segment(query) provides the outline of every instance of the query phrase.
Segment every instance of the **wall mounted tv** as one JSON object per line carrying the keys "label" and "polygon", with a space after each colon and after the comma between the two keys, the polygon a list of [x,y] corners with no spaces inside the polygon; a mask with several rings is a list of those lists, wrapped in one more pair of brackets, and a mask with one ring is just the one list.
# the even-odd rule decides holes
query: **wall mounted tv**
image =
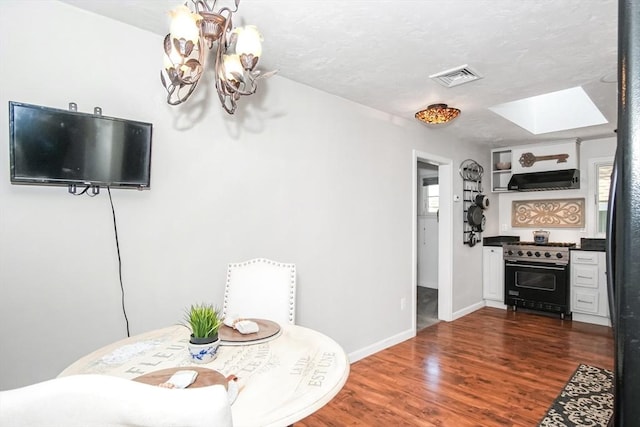
{"label": "wall mounted tv", "polygon": [[149,189],[150,183],[152,124],[148,123],[33,105],[9,101],[10,148],[10,179],[12,184],[57,185]]}

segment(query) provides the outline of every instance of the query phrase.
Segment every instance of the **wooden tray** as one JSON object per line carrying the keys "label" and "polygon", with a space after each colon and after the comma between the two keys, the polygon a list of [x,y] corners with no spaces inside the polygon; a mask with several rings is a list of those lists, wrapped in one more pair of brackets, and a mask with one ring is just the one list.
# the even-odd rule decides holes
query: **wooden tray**
{"label": "wooden tray", "polygon": [[176,372],[182,370],[194,370],[198,372],[196,379],[188,388],[195,388],[221,384],[227,388],[228,381],[222,373],[212,369],[201,367],[188,366],[184,367],[169,368],[155,371],[133,378],[134,381],[151,385],[158,385],[165,382]]}
{"label": "wooden tray", "polygon": [[259,332],[248,334],[242,334],[236,330],[225,325],[221,326],[218,332],[221,341],[221,345],[234,345],[255,344],[268,341],[276,338],[280,334],[281,329],[278,323],[264,319],[255,319],[246,319],[256,322],[259,327]]}

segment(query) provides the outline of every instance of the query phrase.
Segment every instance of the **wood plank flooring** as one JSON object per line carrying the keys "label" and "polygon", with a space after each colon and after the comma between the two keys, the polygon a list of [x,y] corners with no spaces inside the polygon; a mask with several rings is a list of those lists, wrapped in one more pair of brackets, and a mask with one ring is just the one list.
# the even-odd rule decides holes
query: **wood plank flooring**
{"label": "wood plank flooring", "polygon": [[329,404],[311,416],[295,424],[296,427],[354,426],[536,426],[580,362],[608,369],[613,369],[613,338],[610,328],[519,311],[484,308],[453,322],[441,322],[418,332],[416,337],[352,364],[349,378],[344,388]]}

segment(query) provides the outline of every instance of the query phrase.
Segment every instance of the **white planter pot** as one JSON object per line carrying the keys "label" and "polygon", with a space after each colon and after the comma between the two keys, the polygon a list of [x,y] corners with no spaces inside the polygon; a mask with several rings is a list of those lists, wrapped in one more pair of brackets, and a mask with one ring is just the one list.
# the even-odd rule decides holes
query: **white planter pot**
{"label": "white planter pot", "polygon": [[212,343],[204,344],[194,344],[190,342],[188,345],[191,361],[195,363],[206,363],[210,362],[216,358],[220,342],[220,339],[218,339]]}

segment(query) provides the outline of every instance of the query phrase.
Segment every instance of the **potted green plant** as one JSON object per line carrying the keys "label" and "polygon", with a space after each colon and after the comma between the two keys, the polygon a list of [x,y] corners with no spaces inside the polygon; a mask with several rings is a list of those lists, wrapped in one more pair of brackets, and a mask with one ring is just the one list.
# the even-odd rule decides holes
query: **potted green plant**
{"label": "potted green plant", "polygon": [[211,304],[202,303],[193,305],[185,312],[185,320],[191,330],[189,342],[189,349],[192,361],[198,363],[206,363],[216,358],[220,340],[218,336],[219,327],[222,325],[222,320],[218,309]]}

